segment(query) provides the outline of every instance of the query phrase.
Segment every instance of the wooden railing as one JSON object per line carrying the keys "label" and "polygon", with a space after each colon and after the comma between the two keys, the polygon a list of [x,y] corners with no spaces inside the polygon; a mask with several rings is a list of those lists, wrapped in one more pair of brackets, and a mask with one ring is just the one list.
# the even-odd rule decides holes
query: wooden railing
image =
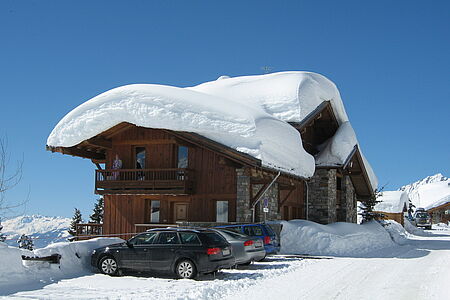
{"label": "wooden railing", "polygon": [[83,237],[80,239],[86,239],[90,238],[87,236],[95,236],[102,235],[103,233],[103,224],[91,223],[85,223],[87,224],[79,223],[81,224],[76,224],[76,236],[79,237]]}
{"label": "wooden railing", "polygon": [[124,169],[96,170],[96,184],[95,186],[97,194],[191,194],[193,189],[194,173],[192,170],[179,168],[172,168],[170,169]]}

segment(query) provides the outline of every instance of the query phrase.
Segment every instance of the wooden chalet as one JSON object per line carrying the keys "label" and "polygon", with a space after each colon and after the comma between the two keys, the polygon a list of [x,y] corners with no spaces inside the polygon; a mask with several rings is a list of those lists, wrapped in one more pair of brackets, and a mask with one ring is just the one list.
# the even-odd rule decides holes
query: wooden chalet
{"label": "wooden chalet", "polygon": [[[104,214],[103,235],[139,232],[154,226],[173,224],[180,222],[217,222],[222,223],[259,221],[263,220],[305,218],[305,181],[301,178],[261,166],[262,161],[194,133],[139,127],[129,123],[121,123],[105,131],[72,147],[46,147],[50,151],[90,159],[97,167],[93,175],[95,182],[95,193],[103,196],[105,205]],[[121,169],[114,169],[112,165],[117,156],[122,162]],[[99,233],[97,229],[88,232]]]}
{"label": "wooden chalet", "polygon": [[445,223],[450,224],[450,196],[447,196],[441,205],[428,209],[427,212],[431,215],[433,224],[434,223]]}

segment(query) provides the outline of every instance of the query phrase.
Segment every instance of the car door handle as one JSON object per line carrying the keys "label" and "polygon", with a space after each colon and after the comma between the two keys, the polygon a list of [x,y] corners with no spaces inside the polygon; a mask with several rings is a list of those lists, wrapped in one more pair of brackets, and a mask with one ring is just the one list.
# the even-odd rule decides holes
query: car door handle
{"label": "car door handle", "polygon": [[144,248],[143,251],[146,252],[147,252],[147,249]]}

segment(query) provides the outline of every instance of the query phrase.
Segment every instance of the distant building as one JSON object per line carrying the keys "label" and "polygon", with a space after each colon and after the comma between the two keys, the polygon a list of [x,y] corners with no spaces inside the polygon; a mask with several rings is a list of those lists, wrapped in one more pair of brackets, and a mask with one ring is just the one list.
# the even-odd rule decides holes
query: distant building
{"label": "distant building", "polygon": [[375,204],[374,211],[384,214],[386,217],[386,219],[390,219],[395,221],[403,225],[404,225],[404,214],[408,211],[409,199],[408,194],[403,191],[383,191],[380,197],[377,198],[377,200],[382,202]]}

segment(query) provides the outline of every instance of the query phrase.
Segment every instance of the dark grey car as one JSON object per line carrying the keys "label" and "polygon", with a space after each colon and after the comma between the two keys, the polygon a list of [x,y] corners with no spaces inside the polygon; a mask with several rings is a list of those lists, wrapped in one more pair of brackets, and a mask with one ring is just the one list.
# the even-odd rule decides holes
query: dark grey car
{"label": "dark grey car", "polygon": [[244,265],[249,264],[254,261],[258,261],[262,260],[266,256],[266,252],[264,248],[264,244],[262,239],[257,237],[252,237],[242,234],[230,231],[224,230],[215,230],[220,234],[231,244],[233,254],[236,260],[236,265]]}

